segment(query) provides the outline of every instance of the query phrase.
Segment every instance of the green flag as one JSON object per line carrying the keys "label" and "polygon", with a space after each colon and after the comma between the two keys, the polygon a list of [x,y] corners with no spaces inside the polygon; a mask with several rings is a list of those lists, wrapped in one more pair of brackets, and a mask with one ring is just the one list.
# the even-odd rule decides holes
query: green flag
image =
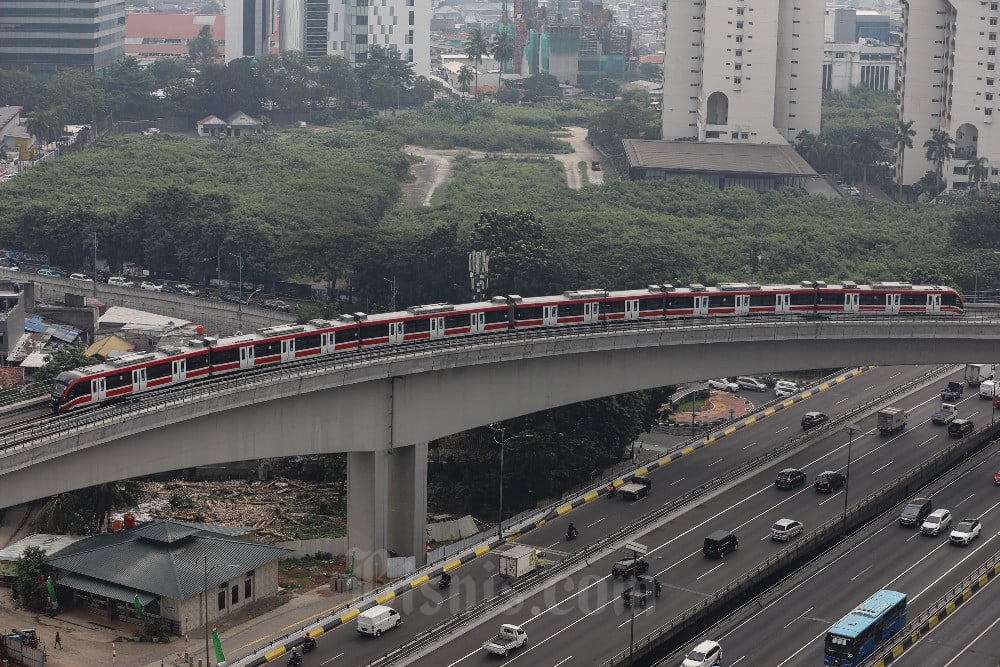
{"label": "green flag", "polygon": [[137,593],[134,598],[134,605],[137,615],[140,620],[144,620],[144,612]]}
{"label": "green flag", "polygon": [[50,599],[53,603],[56,602],[56,595],[53,582],[51,576],[46,577],[46,586],[48,593]]}
{"label": "green flag", "polygon": [[215,653],[216,663],[221,665],[225,663],[225,658],[218,633],[216,628],[213,627],[212,632],[213,644]]}
{"label": "green flag", "polygon": [[353,578],[354,569],[355,563],[355,553],[353,550],[351,556],[351,561],[348,574],[349,579]]}

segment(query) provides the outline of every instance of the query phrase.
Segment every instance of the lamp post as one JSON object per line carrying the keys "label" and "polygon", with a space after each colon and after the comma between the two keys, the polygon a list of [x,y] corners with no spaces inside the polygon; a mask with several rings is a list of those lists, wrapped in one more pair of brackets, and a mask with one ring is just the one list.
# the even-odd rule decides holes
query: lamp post
{"label": "lamp post", "polygon": [[[498,540],[503,541],[502,515],[503,501],[503,480],[504,454],[505,444],[517,438],[537,437],[536,434],[520,434],[514,435],[509,438],[504,437],[506,427],[498,427],[494,424],[490,424],[489,427],[493,431],[494,441],[500,445],[499,491],[498,528]],[[499,433],[499,439],[496,438]]]}
{"label": "lamp post", "polygon": [[842,519],[845,535],[847,531],[846,517],[848,506],[848,499],[850,472],[851,452],[854,434],[861,430],[852,424],[845,427],[849,434],[848,453],[848,458],[845,476],[844,505]]}
{"label": "lamp post", "polygon": [[382,279],[391,285],[391,311],[394,312],[396,311],[396,301],[397,293],[396,278],[394,275],[391,280],[387,278]]}
{"label": "lamp post", "polygon": [[210,569],[207,563],[208,555],[203,556],[204,564],[204,601],[205,623],[205,639],[206,661],[206,667],[210,664],[209,633],[209,620],[208,615],[209,611],[208,598],[208,573],[213,570],[219,567],[224,567],[235,568],[238,566],[231,564],[216,564]]}
{"label": "lamp post", "polygon": [[239,281],[238,302],[238,325],[239,333],[242,333],[243,328],[242,324],[243,306],[243,281],[242,277],[243,267],[243,258],[241,253],[229,253],[238,259],[238,277]]}

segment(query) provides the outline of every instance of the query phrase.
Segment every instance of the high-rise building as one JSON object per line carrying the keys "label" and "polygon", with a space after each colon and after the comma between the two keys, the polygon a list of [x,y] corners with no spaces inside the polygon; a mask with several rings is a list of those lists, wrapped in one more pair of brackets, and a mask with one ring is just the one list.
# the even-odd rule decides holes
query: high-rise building
{"label": "high-rise building", "polygon": [[0,5],[0,67],[13,68],[28,72],[44,80],[59,70],[70,67],[81,68],[97,73],[103,72],[122,58],[125,53],[125,0],[1,0]]}
{"label": "high-rise building", "polygon": [[277,28],[275,0],[228,0],[226,4],[225,51],[225,62],[246,57],[258,57],[269,52],[269,37]]}
{"label": "high-rise building", "polygon": [[404,60],[413,63],[416,75],[428,76],[430,72],[430,24],[432,12],[429,1],[423,0],[380,0],[374,3],[367,0],[281,0],[280,11],[281,21],[281,50],[299,50],[314,58],[324,55],[342,55],[355,64],[364,62],[371,46],[376,45],[386,48],[395,48]]}
{"label": "high-rise building", "polygon": [[[948,190],[970,187],[969,162],[986,156],[992,165],[1000,165],[1000,132],[995,123],[997,104],[997,54],[1000,29],[1000,4],[997,0],[923,0],[917,2],[903,1],[903,30],[898,118],[904,122],[913,121],[913,148],[904,150],[901,160],[897,155],[897,177],[901,171],[903,184],[912,185],[938,166],[927,158],[924,144],[937,131],[946,132],[954,142],[954,158],[943,163],[942,180]],[[990,166],[989,182],[999,182],[997,167]]]}
{"label": "high-rise building", "polygon": [[824,4],[815,0],[740,0],[694,3],[689,0],[667,0],[662,125],[662,139],[752,143],[782,143],[793,140],[803,129],[817,134],[820,129],[824,26]]}

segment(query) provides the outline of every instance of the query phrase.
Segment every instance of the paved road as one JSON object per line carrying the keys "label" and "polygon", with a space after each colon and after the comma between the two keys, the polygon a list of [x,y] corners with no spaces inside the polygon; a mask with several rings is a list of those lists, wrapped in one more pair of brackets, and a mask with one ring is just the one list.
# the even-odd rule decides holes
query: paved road
{"label": "paved road", "polygon": [[[644,634],[684,608],[710,594],[766,556],[782,548],[758,539],[781,513],[798,514],[785,506],[797,503],[797,494],[776,494],[772,482],[777,469],[797,464],[811,474],[846,463],[846,434],[837,432],[734,488],[715,496],[637,539],[653,548],[653,572],[664,582],[666,596],[636,617],[637,635]],[[922,373],[922,367],[878,368],[815,396],[800,407],[779,412],[653,474],[652,496],[634,503],[601,499],[526,535],[521,541],[545,548],[553,559],[596,539],[622,523],[634,519],[663,502],[798,434],[800,414],[811,409],[835,414]],[[620,605],[621,581],[609,582],[607,574],[618,553],[611,554],[518,604],[502,616],[528,625],[531,647],[520,655],[531,664],[555,664],[567,658],[566,646],[583,647],[588,664],[607,657],[625,645],[629,621]],[[392,602],[406,619],[403,628],[372,641],[355,635],[353,622],[320,640],[319,663],[362,664],[505,586],[497,576],[496,556],[490,554],[456,571],[451,589],[442,595],[435,586],[425,586]],[[493,632],[499,619],[493,618],[484,627],[470,628],[418,664],[462,664],[483,659],[478,645]],[[744,548],[724,562],[705,562],[699,550],[704,533],[723,527],[735,528],[744,539]],[[818,498],[808,495],[809,501],[825,503],[801,518],[812,525],[841,505],[839,496]],[[880,447],[881,455],[862,456],[860,444],[854,448],[858,467],[884,465],[887,447]],[[571,546],[563,541],[566,524],[571,520],[581,529],[580,541]],[[913,456],[922,457],[946,440],[933,438]],[[871,490],[888,479],[872,476],[856,493]]]}

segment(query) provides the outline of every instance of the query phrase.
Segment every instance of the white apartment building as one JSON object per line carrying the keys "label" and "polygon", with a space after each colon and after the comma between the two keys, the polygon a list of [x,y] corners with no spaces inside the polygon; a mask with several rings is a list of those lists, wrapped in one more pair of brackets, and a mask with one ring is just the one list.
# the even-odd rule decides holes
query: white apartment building
{"label": "white apartment building", "polygon": [[226,4],[225,55],[225,62],[246,57],[258,57],[268,52],[268,39],[276,26],[275,0],[228,0]]}
{"label": "white apartment building", "polygon": [[713,142],[766,143],[790,143],[802,130],[819,133],[820,121],[825,10],[823,3],[816,0],[702,0],[667,0],[662,138],[667,140],[690,139]]}
{"label": "white apartment building", "polygon": [[936,130],[946,131],[955,142],[955,158],[944,165],[943,180],[949,190],[968,187],[967,161],[986,156],[991,162],[990,183],[997,183],[1000,164],[1000,131],[995,122],[998,35],[1000,31],[1000,3],[996,0],[904,0],[900,87],[899,119],[913,122],[913,148],[905,150],[901,160],[897,158],[897,177],[901,171],[903,184],[912,185],[936,166],[926,158],[923,145]]}
{"label": "white apartment building", "polygon": [[824,50],[823,73],[823,91],[833,90],[847,92],[850,87],[864,86],[880,91],[895,90],[897,78],[898,62],[898,46],[886,45],[868,40],[855,43],[826,43]]}
{"label": "white apartment building", "polygon": [[430,29],[432,10],[428,0],[280,0],[280,36],[281,50],[300,50],[312,57],[327,55],[342,55],[355,64],[364,62],[370,47],[376,45],[386,48],[395,48],[405,60],[413,63],[416,76],[430,75]]}

